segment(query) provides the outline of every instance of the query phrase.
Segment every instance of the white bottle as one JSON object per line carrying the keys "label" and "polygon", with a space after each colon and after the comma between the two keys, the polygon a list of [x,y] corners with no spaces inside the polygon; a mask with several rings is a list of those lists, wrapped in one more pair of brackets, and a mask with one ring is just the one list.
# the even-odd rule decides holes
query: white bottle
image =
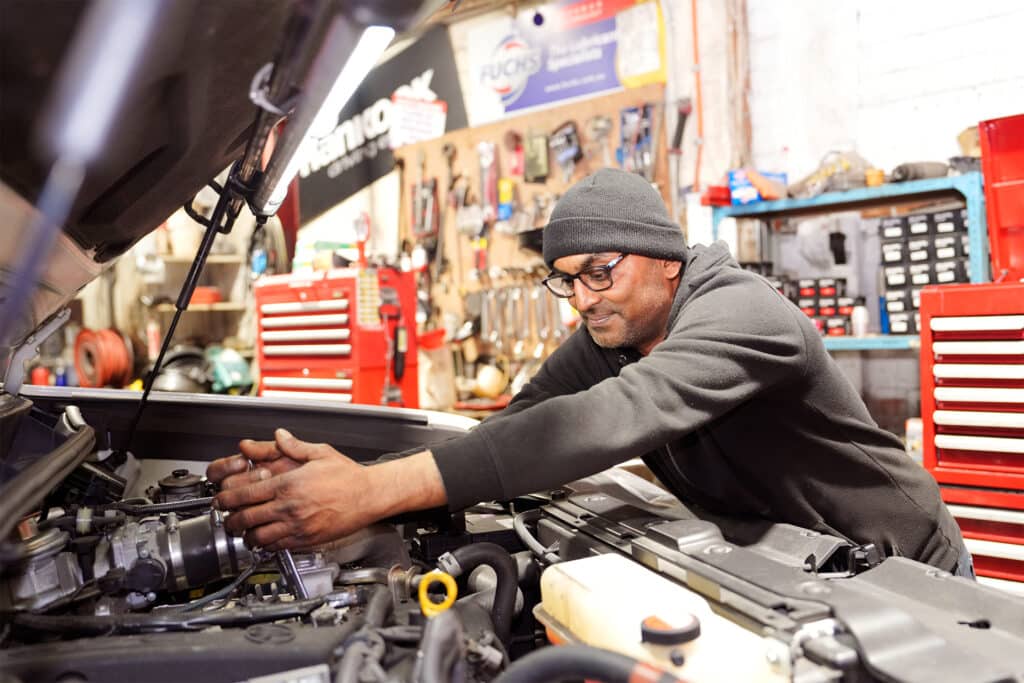
{"label": "white bottle", "polygon": [[854,337],[863,337],[867,336],[869,321],[869,313],[865,305],[865,300],[862,296],[855,299],[855,304],[851,312],[851,330]]}

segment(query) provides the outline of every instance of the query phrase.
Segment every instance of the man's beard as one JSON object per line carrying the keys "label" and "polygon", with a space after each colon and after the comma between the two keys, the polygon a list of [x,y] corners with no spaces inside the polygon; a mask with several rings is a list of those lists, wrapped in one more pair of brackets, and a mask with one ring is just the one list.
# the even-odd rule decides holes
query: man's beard
{"label": "man's beard", "polygon": [[617,330],[592,330],[588,324],[587,329],[593,341],[600,347],[609,349],[626,348],[638,348],[655,337],[662,335],[664,331],[655,329],[656,324],[651,321],[643,321],[647,324],[632,324],[616,311],[603,311],[597,315],[590,311],[584,319],[584,324],[591,318],[599,318],[608,315],[613,315],[618,317],[621,327]]}

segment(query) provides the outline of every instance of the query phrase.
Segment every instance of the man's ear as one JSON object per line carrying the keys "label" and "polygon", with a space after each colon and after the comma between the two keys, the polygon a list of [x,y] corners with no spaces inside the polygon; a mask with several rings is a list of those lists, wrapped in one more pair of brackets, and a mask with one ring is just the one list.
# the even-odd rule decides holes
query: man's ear
{"label": "man's ear", "polygon": [[671,280],[677,278],[681,274],[683,264],[679,261],[669,260],[662,260],[661,262],[664,273],[667,279]]}

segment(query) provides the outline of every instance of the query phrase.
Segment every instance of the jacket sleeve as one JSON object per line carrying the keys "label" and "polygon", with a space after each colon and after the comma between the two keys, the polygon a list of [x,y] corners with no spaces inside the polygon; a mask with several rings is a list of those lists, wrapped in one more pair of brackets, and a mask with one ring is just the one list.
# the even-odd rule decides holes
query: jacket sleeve
{"label": "jacket sleeve", "polygon": [[432,449],[445,486],[450,510],[459,509],[483,500],[502,499],[557,486],[594,473],[660,447],[721,416],[764,391],[801,378],[806,366],[806,342],[796,309],[765,284],[739,279],[734,284],[717,287],[687,301],[668,336],[648,356],[622,369],[621,373],[580,391],[547,396],[513,413],[483,422],[471,432]]}

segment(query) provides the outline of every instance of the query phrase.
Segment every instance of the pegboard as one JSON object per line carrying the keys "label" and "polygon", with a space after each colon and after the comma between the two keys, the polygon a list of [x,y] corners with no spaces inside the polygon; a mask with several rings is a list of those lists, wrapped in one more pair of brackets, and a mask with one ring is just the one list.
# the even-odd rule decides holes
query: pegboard
{"label": "pegboard", "polygon": [[[445,202],[447,167],[442,150],[447,143],[455,147],[454,173],[467,179],[469,200],[480,202],[480,174],[477,146],[482,141],[495,142],[498,152],[499,176],[514,179],[519,204],[530,207],[537,195],[548,195],[552,201],[578,180],[604,166],[606,158],[616,167],[615,149],[620,141],[620,110],[646,104],[653,105],[652,137],[654,141],[653,180],[667,204],[669,197],[669,180],[664,111],[664,85],[656,84],[596,97],[508,119],[488,125],[454,131],[434,140],[395,149],[395,158],[402,166],[402,190],[399,235],[414,242],[412,226],[412,188],[421,177],[437,179],[438,202]],[[456,211],[449,206],[439,227],[441,248],[449,266],[432,288],[433,301],[441,311],[463,316],[463,302],[467,293],[507,284],[527,271],[544,269],[542,260],[536,253],[520,248],[518,235],[505,233],[492,228],[488,230],[487,272],[475,271],[472,238],[456,230]],[[598,148],[577,163],[569,179],[565,178],[553,155],[549,155],[550,172],[545,183],[526,183],[521,175],[509,174],[511,155],[503,142],[507,132],[514,131],[525,137],[528,129],[541,130],[549,135],[567,121],[574,121],[579,129],[582,147],[587,150],[586,121],[599,114],[612,119],[612,129],[606,141],[607,156]],[[542,228],[545,216],[537,216],[534,227]]]}

